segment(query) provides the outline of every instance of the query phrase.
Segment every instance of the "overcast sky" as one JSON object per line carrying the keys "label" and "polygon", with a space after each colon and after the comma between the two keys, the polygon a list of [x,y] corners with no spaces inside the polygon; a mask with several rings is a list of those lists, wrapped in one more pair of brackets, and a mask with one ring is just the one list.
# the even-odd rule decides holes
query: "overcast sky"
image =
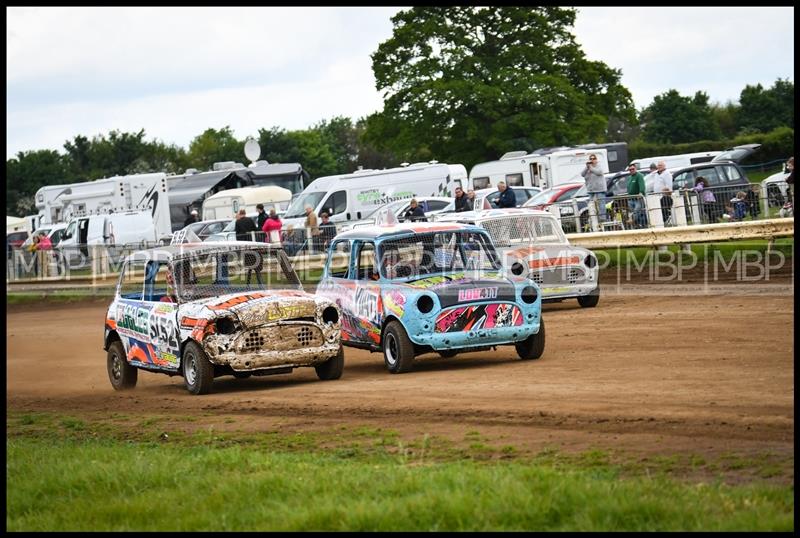
{"label": "overcast sky", "polygon": [[[319,121],[341,115],[355,120],[381,108],[381,96],[375,88],[370,56],[392,33],[391,17],[400,7],[354,7],[140,8],[92,7],[88,8],[7,8],[7,159],[24,150],[63,149],[64,142],[79,134],[89,137],[116,129],[129,132],[145,128],[147,140],[158,139],[187,148],[192,138],[207,128],[230,125],[238,139],[257,135],[258,128],[304,129]],[[622,83],[632,92],[637,110],[649,104],[654,96],[673,88],[686,96],[703,89],[713,102],[735,101],[746,84],[772,85],[777,78],[794,80],[794,9],[790,7],[742,8],[645,8],[579,7],[574,33],[588,58],[622,70]]]}

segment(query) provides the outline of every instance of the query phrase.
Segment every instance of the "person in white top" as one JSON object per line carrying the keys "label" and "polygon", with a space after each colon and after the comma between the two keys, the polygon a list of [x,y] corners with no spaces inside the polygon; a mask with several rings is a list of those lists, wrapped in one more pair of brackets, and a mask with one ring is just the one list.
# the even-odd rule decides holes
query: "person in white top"
{"label": "person in white top", "polygon": [[666,170],[666,165],[664,161],[657,162],[657,168],[654,174],[655,178],[653,188],[654,193],[662,192],[661,205],[662,216],[665,227],[671,216],[673,203],[672,196],[672,176],[670,172]]}

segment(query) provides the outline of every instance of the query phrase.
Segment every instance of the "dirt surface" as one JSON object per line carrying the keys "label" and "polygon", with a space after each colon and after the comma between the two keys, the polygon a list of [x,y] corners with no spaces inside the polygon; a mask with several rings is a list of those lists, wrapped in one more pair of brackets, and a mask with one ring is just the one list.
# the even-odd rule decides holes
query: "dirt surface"
{"label": "dirt surface", "polygon": [[247,431],[312,430],[343,425],[390,428],[410,437],[428,434],[460,439],[477,430],[489,439],[530,449],[586,450],[592,448],[623,450],[634,455],[677,454],[754,456],[767,453],[788,461],[793,473],[794,440],[793,275],[785,273],[767,283],[730,280],[716,287],[695,276],[673,287],[648,284],[643,280],[606,285],[598,308],[582,309],[572,300],[543,306],[547,335],[545,354],[536,361],[519,361],[513,347],[500,347],[495,351],[467,353],[450,360],[423,354],[410,374],[392,375],[385,370],[381,354],[347,348],[344,377],[337,381],[319,382],[312,368],[300,368],[289,374],[245,379],[217,378],[212,395],[192,396],[184,389],[182,378],[140,371],[138,387],[130,392],[115,392],[108,381],[102,341],[106,302],[7,307],[7,408],[20,412],[48,411],[98,417],[126,414],[173,414],[177,417],[196,417],[196,423]]}

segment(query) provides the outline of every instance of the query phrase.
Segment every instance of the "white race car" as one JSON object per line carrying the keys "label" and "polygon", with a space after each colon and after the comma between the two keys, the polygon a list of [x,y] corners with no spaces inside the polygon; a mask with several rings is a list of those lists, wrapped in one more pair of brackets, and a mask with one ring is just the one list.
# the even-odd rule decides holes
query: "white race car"
{"label": "white race car", "polygon": [[179,244],[136,252],[125,259],[114,300],[107,311],[104,340],[109,378],[115,390],[132,389],[137,383],[138,369],[184,376],[186,388],[195,395],[210,392],[214,377],[225,375],[240,377],[286,373],[299,366],[314,366],[320,380],[338,379],[342,373],[344,360],[340,332],[340,309],[330,300],[304,292],[287,256],[280,247],[263,243],[241,241],[230,243],[201,243]]}

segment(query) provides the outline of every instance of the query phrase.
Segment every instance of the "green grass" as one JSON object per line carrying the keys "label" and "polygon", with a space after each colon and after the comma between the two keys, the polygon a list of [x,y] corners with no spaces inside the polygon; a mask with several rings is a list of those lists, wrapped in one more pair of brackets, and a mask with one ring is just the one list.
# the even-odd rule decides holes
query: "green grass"
{"label": "green grass", "polygon": [[[549,449],[533,454],[508,444],[497,444],[476,430],[466,432],[462,443],[427,434],[403,440],[395,430],[371,427],[332,427],[327,430],[295,432],[270,431],[258,432],[222,431],[218,426],[229,422],[223,417],[210,417],[204,424],[186,429],[187,421],[168,416],[113,415],[98,418],[10,411],[7,420],[7,473],[6,527],[10,531],[191,530],[365,530],[388,531],[419,530],[793,530],[793,457],[770,454],[746,457],[729,452],[710,462],[707,457],[669,455],[624,459],[599,448],[572,454]],[[681,479],[681,470],[703,469],[701,481]],[[739,477],[731,485],[719,478],[727,472]],[[742,469],[749,469],[752,478],[743,483]]]}
{"label": "green grass", "polygon": [[44,302],[49,303],[67,303],[78,302],[102,298],[110,300],[113,295],[114,291],[110,289],[104,290],[87,290],[58,290],[43,292],[8,292],[6,301],[7,305],[16,305],[40,303]]}

